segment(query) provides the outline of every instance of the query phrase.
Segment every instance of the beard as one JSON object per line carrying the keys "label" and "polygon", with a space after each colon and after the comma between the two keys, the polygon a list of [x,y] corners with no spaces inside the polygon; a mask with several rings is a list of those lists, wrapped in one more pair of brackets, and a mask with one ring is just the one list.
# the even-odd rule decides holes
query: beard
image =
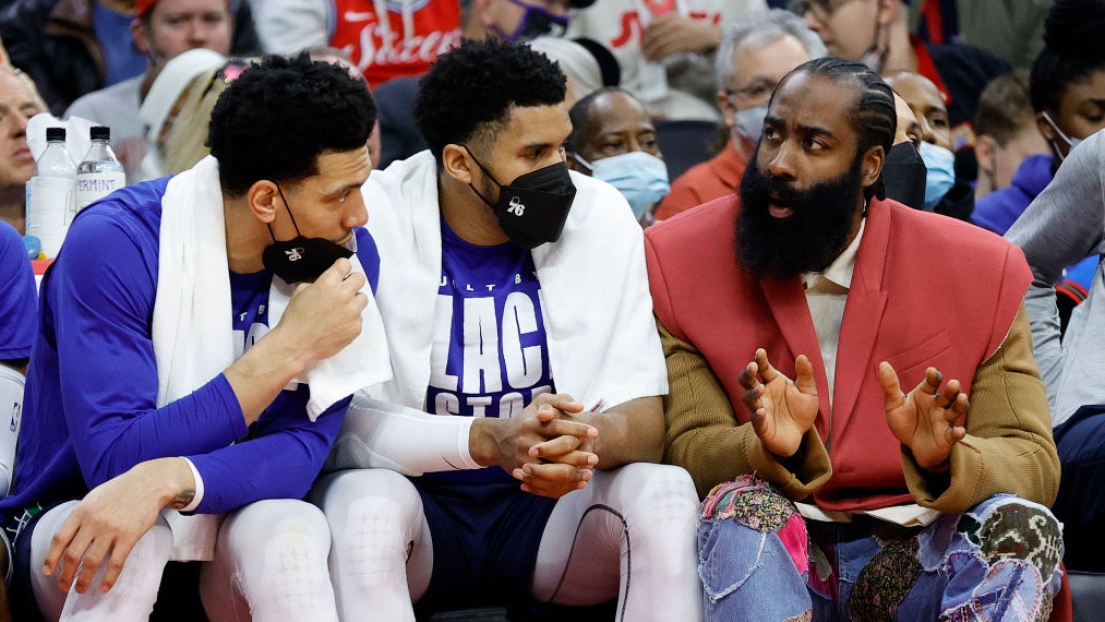
{"label": "beard", "polygon": [[[804,190],[793,189],[787,182],[762,175],[756,165],[755,154],[744,172],[739,190],[741,208],[736,221],[736,255],[739,266],[757,275],[787,279],[808,272],[819,272],[827,268],[845,247],[860,196],[862,179],[861,158],[857,157],[848,171],[834,178],[819,182]],[[771,216],[768,203],[793,209],[791,215],[784,218]]]}

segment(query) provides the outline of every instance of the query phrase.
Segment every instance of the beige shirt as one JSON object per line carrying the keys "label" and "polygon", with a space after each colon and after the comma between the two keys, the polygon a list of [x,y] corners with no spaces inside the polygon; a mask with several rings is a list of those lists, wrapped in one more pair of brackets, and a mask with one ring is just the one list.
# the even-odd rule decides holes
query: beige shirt
{"label": "beige shirt", "polygon": [[856,236],[840,255],[823,271],[802,274],[802,279],[805,286],[805,293],[819,343],[828,386],[830,409],[833,399],[836,360],[843,315],[853,275],[856,258],[865,227],[865,220],[861,220]]}

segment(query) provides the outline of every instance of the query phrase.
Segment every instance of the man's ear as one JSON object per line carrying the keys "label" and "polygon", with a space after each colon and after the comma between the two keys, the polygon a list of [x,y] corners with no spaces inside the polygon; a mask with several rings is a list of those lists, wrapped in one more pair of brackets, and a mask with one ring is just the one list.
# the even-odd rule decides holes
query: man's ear
{"label": "man's ear", "polygon": [[909,11],[908,7],[904,6],[902,0],[878,0],[877,9],[878,22],[884,28],[900,19],[908,20]]}
{"label": "man's ear", "polygon": [[130,24],[130,32],[134,45],[142,54],[149,55],[149,38],[140,18],[135,17]]}
{"label": "man's ear", "polygon": [[471,168],[476,166],[468,152],[464,147],[456,144],[449,144],[444,147],[442,155],[442,165],[445,172],[452,178],[461,183],[466,185],[473,182],[473,177]]}
{"label": "man's ear", "polygon": [[992,173],[994,168],[994,160],[998,147],[996,139],[989,135],[979,135],[976,139],[974,149],[980,172]]}
{"label": "man's ear", "polygon": [[874,185],[878,180],[886,158],[886,153],[882,146],[875,146],[868,149],[864,156],[861,166],[861,184],[864,189],[868,188]]}
{"label": "man's ear", "polygon": [[726,91],[722,90],[718,90],[716,94],[716,101],[719,108],[722,113],[725,125],[731,130],[735,128],[736,122],[735,118],[736,110],[732,104]]}
{"label": "man's ear", "polygon": [[270,224],[275,220],[277,209],[283,209],[283,203],[275,183],[268,180],[259,180],[253,184],[247,192],[247,202],[251,212],[262,224]]}

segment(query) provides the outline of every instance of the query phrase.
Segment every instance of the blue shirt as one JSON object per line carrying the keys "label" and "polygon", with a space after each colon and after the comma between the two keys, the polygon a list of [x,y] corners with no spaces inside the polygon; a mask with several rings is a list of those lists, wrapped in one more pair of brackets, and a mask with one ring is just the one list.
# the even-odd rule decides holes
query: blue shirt
{"label": "blue shirt", "polygon": [[[1030,204],[1053,180],[1054,155],[1039,154],[1029,156],[1024,160],[1012,178],[1010,186],[995,191],[978,200],[971,216],[972,221],[977,225],[1003,236]],[[1088,291],[1090,289],[1099,258],[1096,254],[1066,268],[1064,278],[1075,281]]]}
{"label": "blue shirt", "polygon": [[101,48],[103,52],[106,72],[104,86],[107,87],[127,79],[135,77],[145,72],[147,63],[146,56],[137,51],[132,42],[130,24],[136,18],[118,13],[106,7],[97,0],[93,5],[93,15],[92,24],[97,40],[102,42]]}
{"label": "blue shirt", "polygon": [[[303,498],[316,477],[340,427],[350,399],[340,401],[311,423],[305,414],[309,388],[282,392],[257,421],[247,428],[239,403],[224,374],[219,374],[191,394],[159,408],[156,404],[158,381],[151,337],[151,322],[157,284],[161,202],[169,177],[127,187],[81,212],[74,221],[61,252],[42,283],[41,322],[31,360],[12,496],[0,501],[0,515],[9,516],[36,502],[43,504],[82,496],[91,488],[148,459],[179,455],[191,459],[204,481],[205,492],[197,513],[223,513],[264,498]],[[247,309],[235,328],[267,322],[268,273],[231,276],[232,304],[241,304]],[[374,290],[378,281],[379,257],[368,231],[357,229],[358,256]],[[244,348],[249,329],[237,334]]]}
{"label": "blue shirt", "polygon": [[34,274],[21,237],[15,229],[5,222],[0,222],[0,357],[0,361],[25,359],[29,358],[37,324],[37,294]]}
{"label": "blue shirt", "polygon": [[1001,235],[1005,233],[1032,202],[1054,178],[1052,170],[1054,159],[1052,155],[1038,154],[1029,156],[1024,160],[1011,179],[1009,187],[996,190],[977,201],[971,216],[972,221],[977,225]]}
{"label": "blue shirt", "polygon": [[[530,252],[510,242],[493,246],[479,246],[468,243],[455,234],[442,219],[442,274],[435,316],[437,324],[431,354],[431,374],[425,407],[427,412],[445,416],[512,417],[520,413],[537,395],[554,392],[540,300],[540,287]],[[494,480],[512,479],[499,467],[469,473],[449,472],[451,478]]]}

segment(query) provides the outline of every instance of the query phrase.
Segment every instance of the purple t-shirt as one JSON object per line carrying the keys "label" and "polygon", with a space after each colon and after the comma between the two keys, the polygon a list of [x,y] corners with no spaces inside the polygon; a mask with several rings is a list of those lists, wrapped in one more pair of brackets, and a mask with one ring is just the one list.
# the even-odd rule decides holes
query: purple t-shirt
{"label": "purple t-shirt", "polygon": [[[435,316],[436,322],[431,358],[431,374],[425,407],[427,412],[445,416],[514,417],[538,395],[554,392],[540,300],[540,287],[530,252],[510,242],[494,246],[479,246],[463,241],[442,219],[442,273]],[[496,480],[510,477],[500,469],[494,467],[469,474],[449,473],[470,482],[474,478]]]}

